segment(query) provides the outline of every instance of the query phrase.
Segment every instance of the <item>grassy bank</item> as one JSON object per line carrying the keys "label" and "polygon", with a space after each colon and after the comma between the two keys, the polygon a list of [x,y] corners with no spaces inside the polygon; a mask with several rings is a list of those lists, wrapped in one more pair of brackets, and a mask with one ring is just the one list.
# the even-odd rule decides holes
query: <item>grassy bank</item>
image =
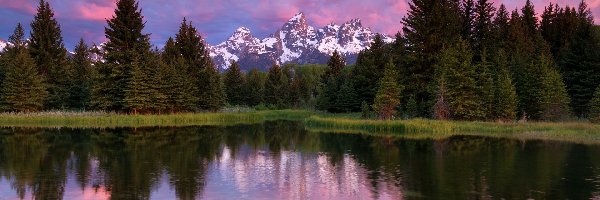
{"label": "grassy bank", "polygon": [[183,126],[199,126],[208,125],[225,126],[243,124],[255,124],[273,120],[297,120],[304,121],[306,129],[313,132],[347,133],[392,136],[397,137],[442,139],[457,135],[472,135],[507,138],[554,140],[582,143],[589,143],[600,144],[600,126],[584,122],[570,122],[552,123],[540,122],[518,123],[470,122],[448,121],[441,121],[421,119],[386,121],[360,119],[359,114],[336,114],[318,113],[302,110],[273,110],[269,111],[254,111],[207,113],[189,113],[162,115],[126,115],[113,113],[93,112],[48,112],[24,114],[16,113],[0,113],[0,127],[29,127],[52,128],[64,127],[75,128],[103,128],[126,127],[143,127],[166,126],[172,127]]}
{"label": "grassy bank", "polygon": [[242,112],[220,113],[190,113],[159,115],[128,115],[112,113],[92,112],[48,112],[24,114],[20,113],[6,113],[0,114],[0,127],[58,127],[81,128],[102,128],[125,127],[176,126],[192,126],[215,125],[223,126],[241,124],[251,124],[262,123],[269,120],[302,120],[310,116],[311,112],[298,110],[278,110],[276,111],[256,111]]}
{"label": "grassy bank", "polygon": [[581,143],[600,143],[600,126],[584,122],[562,122],[558,123],[542,122],[514,123],[476,122],[444,121],[429,120],[421,119],[405,120],[385,121],[356,119],[352,116],[347,116],[337,117],[333,115],[313,115],[305,120],[306,127],[309,131],[320,132],[330,132],[396,136],[410,138],[423,138],[442,139],[457,135],[471,135],[523,139],[531,139],[552,140],[567,141]]}

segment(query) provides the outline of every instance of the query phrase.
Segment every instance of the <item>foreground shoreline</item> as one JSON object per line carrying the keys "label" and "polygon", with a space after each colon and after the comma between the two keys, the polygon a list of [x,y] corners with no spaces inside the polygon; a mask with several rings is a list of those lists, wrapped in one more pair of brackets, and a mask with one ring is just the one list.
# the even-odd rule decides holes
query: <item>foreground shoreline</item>
{"label": "foreground shoreline", "polygon": [[552,140],[591,144],[600,144],[600,126],[587,122],[537,122],[515,123],[479,122],[449,121],[443,121],[424,119],[396,120],[389,121],[369,120],[359,119],[356,114],[327,114],[304,110],[271,110],[269,111],[227,112],[215,113],[189,113],[158,115],[131,115],[111,113],[97,113],[57,112],[22,114],[6,113],[0,114],[0,127],[11,128],[128,128],[151,127],[216,126],[228,126],[261,123],[278,120],[303,121],[307,130],[313,132],[346,133],[401,137],[419,139],[442,139],[459,135],[467,135],[521,139],[529,139]]}

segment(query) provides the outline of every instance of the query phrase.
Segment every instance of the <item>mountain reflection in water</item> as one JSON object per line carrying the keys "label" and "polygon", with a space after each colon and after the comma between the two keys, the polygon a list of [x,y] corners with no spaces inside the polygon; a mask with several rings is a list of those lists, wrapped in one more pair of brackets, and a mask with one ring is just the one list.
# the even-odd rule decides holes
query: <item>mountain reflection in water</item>
{"label": "mountain reflection in water", "polygon": [[384,137],[306,132],[301,122],[276,121],[263,124],[221,127],[148,128],[124,129],[1,129],[0,134],[0,199],[271,199],[511,199],[588,199],[600,195],[600,146],[540,141],[524,141],[478,137],[454,137],[443,140],[416,140]]}

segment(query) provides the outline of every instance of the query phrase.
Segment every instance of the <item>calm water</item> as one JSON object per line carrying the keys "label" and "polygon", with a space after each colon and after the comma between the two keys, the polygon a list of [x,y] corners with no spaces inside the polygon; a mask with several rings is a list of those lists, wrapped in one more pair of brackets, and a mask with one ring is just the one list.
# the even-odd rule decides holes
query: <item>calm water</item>
{"label": "calm water", "polygon": [[151,128],[137,129],[77,130],[5,129],[0,131],[0,199],[216,199],[514,199],[587,199],[600,197],[600,147],[557,142],[529,141],[475,137],[455,137],[444,140],[415,140],[339,134],[307,133],[300,123],[279,121],[264,124],[229,127]]}

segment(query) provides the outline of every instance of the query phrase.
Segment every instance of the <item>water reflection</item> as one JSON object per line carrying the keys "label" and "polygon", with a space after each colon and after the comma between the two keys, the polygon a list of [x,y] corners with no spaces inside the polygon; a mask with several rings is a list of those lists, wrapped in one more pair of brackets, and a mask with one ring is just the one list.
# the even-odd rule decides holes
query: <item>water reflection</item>
{"label": "water reflection", "polygon": [[262,124],[227,127],[151,128],[94,130],[48,129],[0,129],[0,199],[246,199],[490,199],[587,199],[600,195],[600,147],[557,142],[527,141],[473,137],[455,137],[444,140],[413,140],[355,135],[306,133],[301,123],[279,121]]}

